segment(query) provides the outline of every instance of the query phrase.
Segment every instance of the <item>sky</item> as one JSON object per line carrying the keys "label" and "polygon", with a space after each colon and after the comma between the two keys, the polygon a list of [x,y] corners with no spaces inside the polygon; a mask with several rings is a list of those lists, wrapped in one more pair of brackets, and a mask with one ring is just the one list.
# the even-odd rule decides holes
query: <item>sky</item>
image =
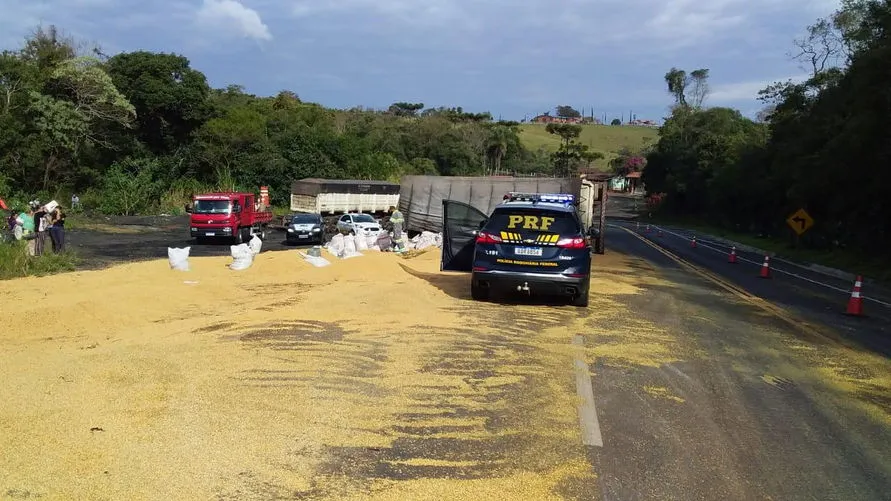
{"label": "sky", "polygon": [[245,0],[0,0],[0,49],[16,49],[37,26],[54,24],[81,43],[98,45],[107,54],[138,50],[179,53],[190,59],[192,67],[206,74],[212,87],[240,84],[250,93],[267,96],[289,89],[305,100],[339,108],[358,106],[383,109],[395,101],[422,102],[428,107],[457,106],[509,120],[521,120],[565,104],[609,120],[634,113],[639,119],[662,120],[672,102],[663,77],[672,66],[687,70],[709,68],[711,93],[705,105],[733,107],[752,117],[763,107],[756,99],[757,91],[775,80],[802,79],[806,68],[790,58],[793,40],[803,35],[805,27],[839,7],[836,0]]}

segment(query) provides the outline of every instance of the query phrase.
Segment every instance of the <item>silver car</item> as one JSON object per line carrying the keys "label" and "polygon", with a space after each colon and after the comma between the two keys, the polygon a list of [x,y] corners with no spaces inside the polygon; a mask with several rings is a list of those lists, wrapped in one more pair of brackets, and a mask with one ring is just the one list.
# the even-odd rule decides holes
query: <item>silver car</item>
{"label": "silver car", "polygon": [[380,223],[368,214],[354,213],[349,214],[344,214],[337,222],[337,229],[345,233],[352,233],[359,236],[378,236],[382,231]]}

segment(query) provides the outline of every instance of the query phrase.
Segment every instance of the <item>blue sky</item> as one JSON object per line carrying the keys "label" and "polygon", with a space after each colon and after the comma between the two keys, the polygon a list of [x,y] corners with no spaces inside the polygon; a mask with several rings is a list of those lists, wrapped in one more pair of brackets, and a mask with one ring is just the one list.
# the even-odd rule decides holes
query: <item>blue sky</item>
{"label": "blue sky", "polygon": [[204,72],[215,87],[241,83],[249,92],[268,96],[288,88],[304,99],[335,107],[361,106],[382,108],[396,101],[424,102],[427,106],[461,106],[470,111],[489,111],[506,119],[522,119],[563,104],[594,109],[595,115],[613,118],[632,110],[640,118],[661,119],[671,102],[662,76],[672,65],[683,69],[710,68],[712,93],[706,105],[735,107],[752,116],[761,108],[754,95],[770,81],[800,78],[805,69],[789,58],[793,39],[800,36],[807,25],[837,8],[834,0],[267,0],[1,0],[0,47],[14,49],[39,24],[55,24],[80,41],[97,44],[108,54],[134,50],[177,52],[189,57],[193,67]]}

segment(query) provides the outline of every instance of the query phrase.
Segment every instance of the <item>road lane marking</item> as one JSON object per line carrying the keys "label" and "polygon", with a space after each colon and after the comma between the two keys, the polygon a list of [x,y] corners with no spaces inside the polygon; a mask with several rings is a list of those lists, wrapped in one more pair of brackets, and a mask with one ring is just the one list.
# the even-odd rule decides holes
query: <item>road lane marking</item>
{"label": "road lane marking", "polygon": [[790,312],[746,291],[746,290],[727,281],[713,273],[691,263],[637,234],[632,230],[622,227],[617,227],[627,232],[680,265],[723,288],[740,298],[756,306],[791,325],[792,327],[810,335],[828,339],[844,345],[848,344],[839,337],[816,327],[794,316]]}
{"label": "road lane marking", "polygon": [[[802,275],[779,268],[772,264],[770,267],[771,272],[775,272],[795,278],[835,291],[846,294],[850,294],[851,290],[838,287],[806,277]],[[719,253],[724,253],[728,252],[711,246],[697,239],[697,247],[704,248]],[[891,303],[886,302],[875,298],[863,295],[862,300],[869,301],[887,307],[891,307]],[[743,256],[737,255],[738,261],[755,265],[760,267],[763,263],[760,261],[755,261],[748,259]],[[690,238],[656,226],[652,227],[659,229],[665,233],[682,239],[689,240]],[[772,258],[772,261],[779,261],[785,264],[789,264],[804,269],[808,269],[800,265],[777,258]],[[626,231],[632,231],[623,226],[611,225],[611,226],[622,229]],[[725,245],[709,240],[712,244],[724,246]]]}
{"label": "road lane marking", "polygon": [[583,445],[602,447],[603,443],[594,400],[593,386],[588,366],[584,360],[584,340],[581,336],[575,335],[572,342],[576,347],[574,359],[574,370],[576,378],[577,393],[581,400],[579,407],[579,420]]}

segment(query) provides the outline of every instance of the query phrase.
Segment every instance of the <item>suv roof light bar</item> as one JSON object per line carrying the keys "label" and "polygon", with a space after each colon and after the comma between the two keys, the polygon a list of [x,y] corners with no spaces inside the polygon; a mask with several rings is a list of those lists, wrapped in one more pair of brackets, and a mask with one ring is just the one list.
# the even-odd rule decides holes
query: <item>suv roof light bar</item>
{"label": "suv roof light bar", "polygon": [[571,194],[549,193],[535,193],[509,192],[504,195],[503,201],[528,201],[534,203],[542,202],[551,203],[556,203],[573,204],[575,201],[575,196]]}

